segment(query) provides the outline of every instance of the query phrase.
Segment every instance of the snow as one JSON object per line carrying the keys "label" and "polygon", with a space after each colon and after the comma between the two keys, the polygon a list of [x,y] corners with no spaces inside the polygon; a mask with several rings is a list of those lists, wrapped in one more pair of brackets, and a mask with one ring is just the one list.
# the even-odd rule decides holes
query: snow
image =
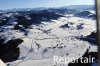
{"label": "snow", "polygon": [[[8,62],[7,64],[9,63],[10,65],[11,66],[15,66],[17,63],[17,66],[34,66],[32,65],[37,66],[54,66],[53,60],[53,56],[59,56],[71,58],[71,57],[78,58],[83,56],[87,49],[89,49],[89,47],[91,47],[89,51],[90,52],[97,52],[97,48],[96,44],[95,46],[86,41],[84,41],[74,38],[77,37],[82,36],[80,35],[86,36],[91,34],[91,32],[96,31],[96,20],[86,19],[72,16],[71,14],[71,16],[69,15],[70,18],[64,17],[62,17],[57,20],[51,20],[53,21],[48,23],[42,22],[44,24],[42,24],[38,26],[31,25],[33,29],[26,29],[29,31],[28,36],[23,35],[23,33],[19,31],[13,30],[9,30],[3,33],[7,38],[8,36],[7,40],[9,40],[13,38],[11,37],[20,38],[25,41],[17,47],[21,48],[20,49],[20,55],[18,59],[18,60],[12,62]],[[65,24],[69,24],[70,28],[60,28],[60,26],[65,25]],[[78,30],[77,27],[77,25],[81,25],[79,24],[83,24],[83,29]],[[73,25],[72,25],[69,23],[73,23]],[[61,65],[56,65],[59,66]],[[66,55],[67,54],[69,55]]]}
{"label": "snow", "polygon": [[6,66],[6,65],[0,58],[0,66]]}
{"label": "snow", "polygon": [[91,13],[96,14],[96,12],[94,10],[90,10]]}

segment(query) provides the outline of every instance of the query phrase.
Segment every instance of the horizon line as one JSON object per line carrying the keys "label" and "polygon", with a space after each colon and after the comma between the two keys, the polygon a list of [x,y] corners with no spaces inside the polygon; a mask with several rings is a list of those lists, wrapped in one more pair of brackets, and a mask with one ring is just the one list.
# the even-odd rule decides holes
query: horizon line
{"label": "horizon line", "polygon": [[58,7],[60,6],[56,7],[31,7],[27,8],[29,7],[24,8],[26,7],[23,7],[19,8],[21,7],[17,8],[13,8],[1,9],[0,10],[1,11],[11,10],[16,9],[29,9],[42,8],[58,8],[62,7],[75,6],[97,6],[95,5],[68,5],[66,6],[62,6]]}

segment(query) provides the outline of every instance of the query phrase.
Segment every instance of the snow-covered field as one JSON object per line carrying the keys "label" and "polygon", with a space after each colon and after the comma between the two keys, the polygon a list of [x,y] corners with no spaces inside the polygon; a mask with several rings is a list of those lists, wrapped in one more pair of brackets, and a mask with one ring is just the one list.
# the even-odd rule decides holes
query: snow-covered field
{"label": "snow-covered field", "polygon": [[[30,25],[32,26],[32,29],[27,29],[28,33],[28,34],[26,37],[23,32],[21,32],[18,30],[12,30],[13,26],[6,26],[6,29],[9,29],[7,30],[0,35],[5,35],[7,38],[6,42],[7,41],[11,39],[21,38],[23,41],[23,43],[18,46],[20,49],[20,55],[18,59],[18,60],[11,62],[5,63],[8,64],[10,65],[8,66],[55,66],[61,66],[54,64],[53,56],[58,56],[71,58],[72,57],[77,58],[82,57],[87,50],[88,48],[89,50],[89,52],[97,52],[97,46],[95,45],[90,44],[89,42],[77,39],[75,38],[77,37],[90,35],[92,31],[93,32],[96,31],[96,20],[82,18],[71,16],[67,14],[66,17],[60,17],[60,18],[56,20],[52,20],[51,22],[41,22],[43,23],[38,26],[34,25]],[[65,25],[66,23],[67,25],[67,27],[62,28],[61,26]],[[68,64],[64,65],[67,66],[68,66]]]}

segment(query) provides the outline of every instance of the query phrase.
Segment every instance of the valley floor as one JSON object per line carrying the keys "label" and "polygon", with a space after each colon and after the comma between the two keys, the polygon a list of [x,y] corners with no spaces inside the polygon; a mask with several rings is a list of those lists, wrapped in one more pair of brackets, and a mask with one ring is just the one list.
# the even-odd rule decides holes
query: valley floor
{"label": "valley floor", "polygon": [[[51,22],[41,22],[43,23],[38,26],[34,25],[33,24],[31,29],[27,29],[28,33],[26,37],[24,34],[25,33],[15,30],[9,30],[4,33],[3,34],[7,35],[5,36],[9,36],[7,40],[7,41],[11,39],[13,38],[11,37],[19,38],[23,40],[23,44],[22,42],[18,47],[20,48],[20,55],[18,59],[18,60],[11,62],[5,63],[8,64],[9,64],[9,66],[40,66],[60,66],[62,65],[58,65],[54,64],[54,56],[58,56],[72,58],[79,58],[83,56],[87,50],[88,48],[89,50],[89,52],[97,52],[97,45],[87,42],[89,41],[85,41],[75,38],[78,37],[87,36],[91,34],[91,32],[97,31],[96,30],[96,20],[87,19],[83,18],[75,17],[71,15],[66,15],[66,17],[62,17],[56,20],[52,20]],[[9,26],[5,28],[11,28],[13,27]],[[68,66],[68,64],[64,65],[62,66]]]}

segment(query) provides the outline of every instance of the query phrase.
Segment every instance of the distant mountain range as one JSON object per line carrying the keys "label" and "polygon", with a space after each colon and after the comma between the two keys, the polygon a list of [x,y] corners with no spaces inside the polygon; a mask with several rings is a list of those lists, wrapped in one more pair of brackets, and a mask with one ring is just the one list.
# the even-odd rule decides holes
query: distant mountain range
{"label": "distant mountain range", "polygon": [[82,10],[95,10],[96,9],[95,5],[72,5],[68,6],[58,7],[52,7],[48,8],[44,7],[34,8],[16,8],[4,10],[0,10],[0,12],[7,11],[5,12],[9,12],[14,11],[12,12],[20,11],[24,11],[37,10],[43,10],[52,8],[59,9],[69,9]]}
{"label": "distant mountain range", "polygon": [[94,5],[72,5],[68,6],[60,7],[63,8],[72,9],[81,10],[95,10],[96,8],[96,6]]}

